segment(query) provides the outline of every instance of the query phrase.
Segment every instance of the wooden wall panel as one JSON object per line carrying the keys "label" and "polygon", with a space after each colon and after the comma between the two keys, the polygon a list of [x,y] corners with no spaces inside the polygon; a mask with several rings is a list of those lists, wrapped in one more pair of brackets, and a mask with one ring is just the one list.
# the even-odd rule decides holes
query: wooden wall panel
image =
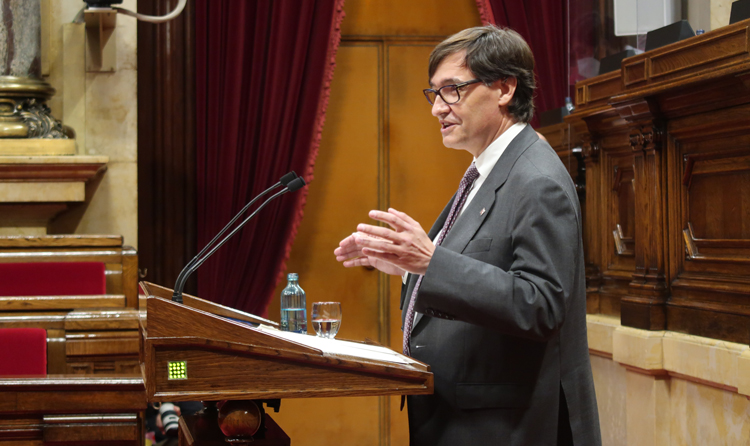
{"label": "wooden wall panel", "polygon": [[[320,151],[316,163],[314,179],[310,184],[304,219],[299,229],[287,267],[287,272],[297,272],[307,296],[308,321],[311,315],[312,303],[316,301],[338,301],[342,303],[343,320],[338,338],[361,340],[367,338],[379,340],[379,274],[376,270],[344,269],[335,259],[333,252],[339,241],[356,229],[356,224],[367,221],[367,211],[379,207],[379,160],[382,143],[380,125],[381,92],[379,83],[382,47],[377,43],[352,43],[344,42],[338,50],[337,63]],[[329,445],[334,438],[345,439],[348,444],[377,444],[380,426],[379,415],[381,398],[338,398],[286,399],[282,401],[281,412],[272,416],[297,445]],[[276,296],[269,308],[269,318],[279,321],[279,300]],[[277,297],[287,281],[283,280],[277,290]],[[308,324],[308,333],[314,333],[312,326]]]}
{"label": "wooden wall panel", "polygon": [[605,165],[603,183],[606,206],[606,227],[608,236],[606,242],[607,263],[605,271],[611,271],[615,274],[624,271],[628,273],[628,280],[634,268],[634,237],[635,227],[634,202],[635,194],[633,160],[632,151],[609,154],[604,155]]}
{"label": "wooden wall panel", "polygon": [[397,36],[406,37],[429,36],[446,36],[465,28],[480,25],[479,14],[474,0],[346,0],[345,7],[346,17],[342,29],[343,35],[348,37],[359,36]]}
{"label": "wooden wall panel", "polygon": [[[750,138],[747,134],[746,118],[750,105],[727,109],[719,113],[698,115],[701,121],[715,121],[718,114],[724,124],[733,130],[708,139],[693,127],[696,116],[671,121],[669,130],[677,136],[674,152],[669,158],[670,196],[676,197],[670,230],[674,263],[671,268],[672,292],[668,308],[668,329],[746,343],[750,337],[747,319],[750,314],[750,308],[747,303],[750,291],[750,186]],[[713,312],[718,310],[725,314],[729,309],[733,316],[716,317]]]}
{"label": "wooden wall panel", "polygon": [[[345,269],[336,262],[332,252],[340,240],[356,229],[356,223],[368,222],[367,211],[396,207],[418,219],[427,230],[457,188],[460,178],[472,160],[470,155],[443,147],[438,124],[420,90],[428,87],[427,70],[428,55],[435,44],[454,32],[481,24],[474,0],[418,0],[407,2],[395,0],[347,0],[340,46],[323,136],[303,220],[286,271],[300,273],[300,282],[307,293],[308,313],[313,301],[334,299],[342,302],[344,316],[339,337],[360,340],[369,337],[400,351],[401,338],[399,300],[401,279],[362,269]],[[400,397],[283,400],[280,413],[272,415],[298,446],[326,445],[336,442],[361,445],[408,445],[407,411],[399,411]],[[269,318],[279,319],[279,300],[276,296],[269,308]],[[275,290],[279,296],[283,283]]]}

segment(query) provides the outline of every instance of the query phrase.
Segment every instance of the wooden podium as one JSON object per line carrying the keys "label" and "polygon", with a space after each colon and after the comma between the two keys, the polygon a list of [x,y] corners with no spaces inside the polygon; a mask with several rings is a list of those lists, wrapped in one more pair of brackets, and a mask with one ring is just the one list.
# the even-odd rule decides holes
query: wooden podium
{"label": "wooden podium", "polygon": [[194,417],[183,417],[180,422],[180,444],[201,446],[251,442],[255,445],[289,445],[289,439],[265,412],[262,402],[278,411],[281,398],[402,395],[429,394],[433,393],[433,376],[428,366],[380,345],[328,339],[280,331],[274,328],[275,323],[192,296],[183,295],[183,305],[172,301],[172,290],[143,281],[140,285],[142,342],[141,360],[147,400],[155,402],[203,401],[206,408]]}

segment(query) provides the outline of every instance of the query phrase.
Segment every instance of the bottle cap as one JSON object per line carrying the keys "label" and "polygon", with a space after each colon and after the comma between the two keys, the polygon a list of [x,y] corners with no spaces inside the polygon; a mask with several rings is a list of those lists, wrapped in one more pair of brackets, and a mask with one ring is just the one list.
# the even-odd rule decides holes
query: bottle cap
{"label": "bottle cap", "polygon": [[289,273],[288,276],[288,280],[298,280],[298,274],[296,273]]}
{"label": "bottle cap", "polygon": [[697,29],[699,30],[696,30],[695,35],[701,35],[705,33],[705,30],[701,29]]}

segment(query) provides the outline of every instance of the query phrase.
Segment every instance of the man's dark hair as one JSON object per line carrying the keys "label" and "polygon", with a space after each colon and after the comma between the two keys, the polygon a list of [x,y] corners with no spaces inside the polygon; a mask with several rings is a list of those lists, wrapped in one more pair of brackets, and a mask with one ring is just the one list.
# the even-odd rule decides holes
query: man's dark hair
{"label": "man's dark hair", "polygon": [[535,88],[534,67],[534,58],[529,46],[519,34],[512,30],[490,25],[463,30],[451,36],[436,46],[429,58],[429,80],[433,77],[439,65],[447,56],[466,50],[464,66],[469,68],[474,75],[486,85],[490,85],[499,79],[516,78],[517,84],[514,96],[508,108],[510,113],[520,122],[528,123],[532,119],[534,112],[533,96]]}

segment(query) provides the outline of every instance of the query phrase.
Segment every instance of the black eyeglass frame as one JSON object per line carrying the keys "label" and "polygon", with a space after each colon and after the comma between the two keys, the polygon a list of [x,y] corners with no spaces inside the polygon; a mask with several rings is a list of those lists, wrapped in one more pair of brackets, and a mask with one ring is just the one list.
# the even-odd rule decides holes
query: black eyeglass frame
{"label": "black eyeglass frame", "polygon": [[[479,79],[474,79],[456,84],[451,84],[443,86],[436,90],[434,89],[424,89],[423,93],[430,104],[434,105],[433,101],[430,98],[430,93],[434,93],[436,98],[439,96],[445,103],[451,105],[456,103],[460,101],[461,97],[460,92],[460,88],[476,83],[483,82]],[[441,94],[441,90],[446,88],[455,88],[457,97],[455,101],[451,102],[447,101]]]}

